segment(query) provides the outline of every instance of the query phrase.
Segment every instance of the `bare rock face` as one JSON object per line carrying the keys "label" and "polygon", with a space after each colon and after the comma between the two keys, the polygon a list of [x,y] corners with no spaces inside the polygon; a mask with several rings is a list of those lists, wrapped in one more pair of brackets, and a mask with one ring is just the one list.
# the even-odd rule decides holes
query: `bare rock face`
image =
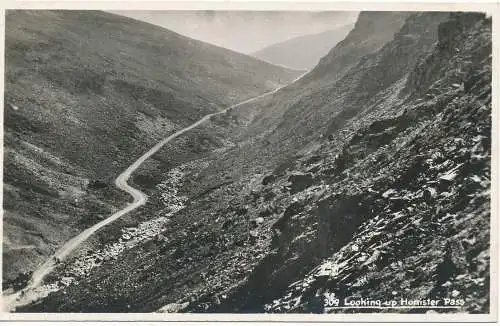
{"label": "bare rock face", "polygon": [[375,52],[391,40],[396,32],[401,28],[409,14],[408,12],[361,12],[354,27],[344,39],[331,49],[329,53],[322,58],[311,74],[311,78],[321,79],[327,76],[330,78],[337,78],[354,65],[356,65],[364,56]]}

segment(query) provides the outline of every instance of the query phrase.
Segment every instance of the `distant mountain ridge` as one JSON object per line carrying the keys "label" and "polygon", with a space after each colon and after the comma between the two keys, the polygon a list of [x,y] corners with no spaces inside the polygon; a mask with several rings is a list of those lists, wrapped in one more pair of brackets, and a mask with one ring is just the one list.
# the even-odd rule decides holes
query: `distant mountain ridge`
{"label": "distant mountain ridge", "polygon": [[338,42],[342,40],[353,27],[355,23],[349,24],[330,30],[315,34],[306,35],[300,36],[274,44],[251,54],[252,56],[277,65],[298,69],[302,69],[307,70],[313,68],[323,56],[327,54]]}

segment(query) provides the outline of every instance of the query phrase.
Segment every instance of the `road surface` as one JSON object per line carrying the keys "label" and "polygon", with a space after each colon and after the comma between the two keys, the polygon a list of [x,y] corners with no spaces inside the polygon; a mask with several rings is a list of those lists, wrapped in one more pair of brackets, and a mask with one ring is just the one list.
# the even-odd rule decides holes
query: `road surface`
{"label": "road surface", "polygon": [[132,187],[127,182],[133,173],[148,159],[161,149],[165,145],[179,136],[209,120],[213,116],[224,114],[229,110],[276,93],[281,89],[295,82],[306,74],[302,74],[291,83],[277,88],[274,90],[246,100],[231,106],[221,111],[209,114],[187,127],[165,138],[154,146],[140,157],[116,178],[115,183],[116,187],[128,193],[133,197],[133,201],[122,209],[96,224],[86,229],[76,236],[70,239],[51,256],[36,270],[33,273],[27,287],[23,290],[10,295],[3,296],[3,305],[4,311],[9,311],[16,306],[16,301],[23,293],[27,293],[41,285],[43,278],[52,272],[58,263],[62,261],[82,243],[98,230],[141,206],[145,204],[147,200],[147,196],[138,189]]}

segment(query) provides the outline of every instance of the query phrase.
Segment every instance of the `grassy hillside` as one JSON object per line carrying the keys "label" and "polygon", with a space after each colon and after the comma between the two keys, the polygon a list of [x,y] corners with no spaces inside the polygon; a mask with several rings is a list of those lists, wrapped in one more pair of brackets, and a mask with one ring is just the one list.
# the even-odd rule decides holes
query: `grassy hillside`
{"label": "grassy hillside", "polygon": [[71,235],[103,218],[129,199],[113,188],[112,181],[122,170],[161,138],[209,113],[275,88],[293,79],[299,72],[274,66],[251,57],[191,39],[153,25],[107,13],[95,11],[54,11],[40,10],[26,11],[8,10],[6,15],[5,72],[4,222],[3,281],[21,272],[28,272]]}
{"label": "grassy hillside", "polygon": [[351,23],[331,30],[325,31],[321,33],[309,35],[304,35],[275,44],[271,45],[252,54],[253,56],[274,64],[300,69],[308,70],[314,67],[322,57],[326,55],[339,41],[343,40],[349,31],[354,27]]}

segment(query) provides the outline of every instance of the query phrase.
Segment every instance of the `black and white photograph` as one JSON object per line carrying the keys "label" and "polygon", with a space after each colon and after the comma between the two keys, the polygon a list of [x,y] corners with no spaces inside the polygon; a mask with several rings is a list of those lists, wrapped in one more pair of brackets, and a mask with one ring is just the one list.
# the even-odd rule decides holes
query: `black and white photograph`
{"label": "black and white photograph", "polygon": [[422,317],[484,316],[496,319],[495,261],[492,251],[498,236],[492,229],[492,172],[493,73],[492,12],[487,10],[401,10],[306,10],[151,9],[146,6],[132,9],[4,9],[3,61],[2,316],[30,316],[34,313],[75,313],[72,318],[100,313],[127,315],[150,313],[161,317],[227,315],[279,318],[289,313],[302,318],[381,315]]}

